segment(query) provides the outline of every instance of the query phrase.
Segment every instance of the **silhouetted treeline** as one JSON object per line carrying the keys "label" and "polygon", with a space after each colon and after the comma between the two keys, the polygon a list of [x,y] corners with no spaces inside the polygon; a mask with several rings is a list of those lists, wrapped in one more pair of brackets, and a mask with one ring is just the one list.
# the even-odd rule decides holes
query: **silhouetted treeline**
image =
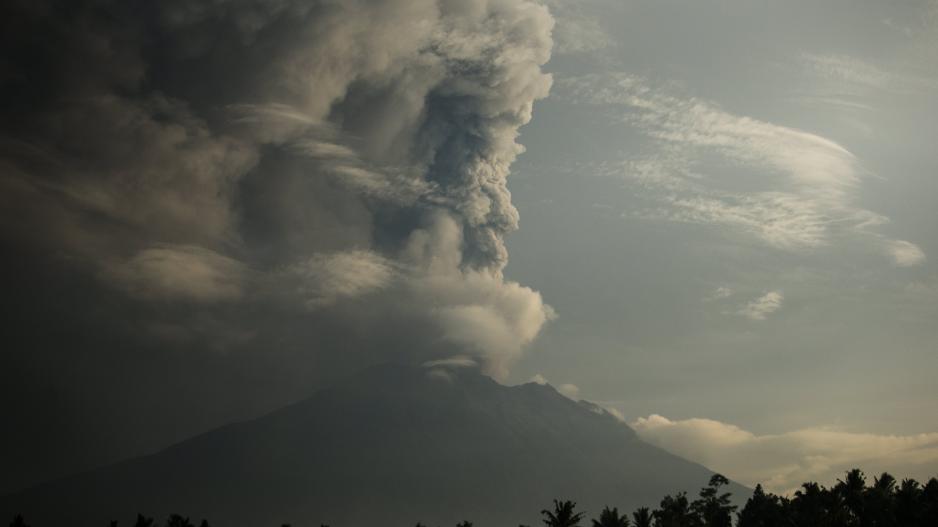
{"label": "silhouetted treeline", "polygon": [[[938,527],[938,479],[932,478],[924,485],[910,478],[900,482],[886,472],[868,484],[862,471],[854,469],[847,472],[845,478],[830,488],[814,483],[805,483],[790,498],[767,493],[759,484],[740,512],[731,502],[731,495],[720,490],[730,482],[722,475],[714,475],[707,486],[701,489],[697,498],[690,500],[684,492],[665,496],[656,509],[640,508],[629,514],[607,506],[587,525],[585,512],[577,510],[575,501],[554,500],[552,508],[541,511],[542,523],[548,527],[732,527],[735,523],[736,527]],[[164,522],[164,527],[197,527],[189,518],[174,513]],[[139,514],[133,527],[161,527],[152,519]],[[32,527],[20,516],[16,516],[9,527]],[[464,521],[455,527],[474,527],[470,521]],[[210,527],[209,522],[203,519],[198,527]],[[118,527],[118,521],[110,521],[110,527]],[[418,522],[417,527],[426,527]]]}

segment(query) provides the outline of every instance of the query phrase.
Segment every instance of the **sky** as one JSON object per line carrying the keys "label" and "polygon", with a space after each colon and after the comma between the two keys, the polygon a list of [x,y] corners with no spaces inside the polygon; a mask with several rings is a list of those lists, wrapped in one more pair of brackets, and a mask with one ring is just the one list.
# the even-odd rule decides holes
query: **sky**
{"label": "sky", "polygon": [[586,0],[551,3],[556,22],[554,56],[547,66],[555,85],[520,136],[527,149],[514,166],[509,186],[521,216],[520,230],[510,235],[508,276],[538,290],[558,314],[511,373],[517,383],[534,375],[576,387],[578,396],[615,408],[646,439],[747,483],[787,492],[809,478],[832,484],[848,466],[920,478],[938,473],[938,327],[938,206],[938,152],[938,4],[931,2],[660,2]]}
{"label": "sky", "polygon": [[0,253],[4,324],[0,409],[10,432],[0,438],[0,493],[154,450],[219,425],[279,408],[370,364],[389,361],[455,360],[475,364],[502,383],[550,382],[570,397],[589,399],[615,411],[645,439],[743,482],[786,492],[808,478],[828,483],[852,465],[923,479],[938,472],[938,327],[938,222],[935,138],[938,134],[938,5],[933,2],[801,2],[565,0],[394,0],[376,3],[293,0],[78,2],[13,0],[0,8]]}

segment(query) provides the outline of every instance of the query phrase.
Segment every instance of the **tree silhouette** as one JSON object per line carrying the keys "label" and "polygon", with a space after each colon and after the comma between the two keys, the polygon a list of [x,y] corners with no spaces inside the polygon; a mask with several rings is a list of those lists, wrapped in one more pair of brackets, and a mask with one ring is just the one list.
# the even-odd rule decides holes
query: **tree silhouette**
{"label": "tree silhouette", "polygon": [[[852,469],[830,489],[815,482],[806,482],[789,498],[768,493],[758,484],[737,517],[736,527],[938,527],[938,478],[931,478],[923,485],[913,479],[905,479],[900,483],[888,473],[883,473],[867,485],[866,478],[860,469]],[[714,474],[695,500],[690,503],[685,492],[665,496],[653,512],[644,506],[633,512],[630,520],[627,514],[619,514],[618,508],[605,506],[597,518],[591,520],[591,527],[733,527],[732,517],[736,507],[731,503],[731,494],[720,492],[730,481],[720,474]],[[541,510],[545,527],[579,527],[586,513],[576,511],[576,502],[554,499],[552,510]],[[173,513],[166,520],[165,527],[195,527],[188,517]],[[134,527],[155,527],[154,519],[138,513]],[[30,527],[20,515],[16,515],[8,527]],[[455,527],[474,527],[469,520],[458,523]],[[209,527],[209,520],[203,519],[198,527]],[[119,523],[112,519],[109,526],[116,527]],[[421,522],[415,527],[425,527]],[[280,527],[291,527],[285,523]]]}
{"label": "tree silhouette", "polygon": [[921,504],[923,491],[919,483],[912,479],[904,479],[894,494],[894,506],[896,523],[901,526],[916,526],[920,524],[921,513]]}
{"label": "tree silhouette", "polygon": [[796,527],[820,527],[838,525],[842,525],[842,519],[834,520],[835,516],[843,516],[843,508],[835,495],[814,482],[803,483],[801,490],[796,491],[791,504],[790,520]]}
{"label": "tree silhouette", "polygon": [[729,479],[719,474],[714,474],[710,479],[707,487],[702,488],[699,495],[699,499],[694,501],[690,507],[706,527],[732,527],[732,515],[737,507],[731,503],[731,493],[720,494],[720,488],[729,484]]}
{"label": "tree silhouette", "polygon": [[184,517],[178,514],[172,514],[167,521],[166,527],[195,527],[190,521],[188,517]]}
{"label": "tree silhouette", "polygon": [[674,496],[668,495],[664,497],[660,503],[659,508],[652,513],[655,527],[700,527],[702,524],[699,514],[692,508],[687,498],[686,493],[682,492]]}
{"label": "tree silhouette", "polygon": [[617,507],[610,509],[607,505],[601,512],[598,519],[592,519],[592,527],[630,527],[630,521],[627,514],[619,515]]}
{"label": "tree silhouette", "polygon": [[753,493],[739,514],[738,518],[737,527],[781,527],[787,524],[786,502],[773,494],[766,494],[759,483]]}
{"label": "tree silhouette", "polygon": [[541,512],[544,517],[542,521],[547,527],[579,527],[579,522],[583,519],[584,513],[575,511],[576,506],[576,502],[570,501],[563,501],[555,499],[553,502],[553,511],[543,510]]}
{"label": "tree silhouette", "polygon": [[896,480],[889,474],[884,472],[879,477],[875,478],[872,486],[865,490],[863,505],[864,514],[859,519],[860,526],[881,527],[897,527],[895,506]]}
{"label": "tree silhouette", "polygon": [[938,479],[932,477],[925,485],[922,492],[921,501],[921,516],[919,525],[924,526],[933,526],[938,525]]}
{"label": "tree silhouette", "polygon": [[[862,471],[858,469],[853,469],[847,472],[844,480],[839,480],[832,490],[835,498],[839,496],[841,505],[846,509],[845,525],[852,526],[857,526],[861,525],[861,519],[865,517],[865,494],[866,484],[865,477]],[[833,506],[831,512],[834,513]]]}
{"label": "tree silhouette", "polygon": [[652,515],[650,511],[647,507],[641,507],[632,513],[634,527],[652,527]]}

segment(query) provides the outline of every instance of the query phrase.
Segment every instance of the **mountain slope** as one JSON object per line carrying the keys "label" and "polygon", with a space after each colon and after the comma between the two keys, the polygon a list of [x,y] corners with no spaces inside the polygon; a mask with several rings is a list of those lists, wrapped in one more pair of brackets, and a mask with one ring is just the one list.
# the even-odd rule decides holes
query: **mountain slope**
{"label": "mountain slope", "polygon": [[629,509],[657,503],[664,494],[684,490],[696,492],[712,475],[708,470],[643,442],[627,426],[592,405],[570,401],[548,386],[533,384],[507,387],[469,369],[445,370],[391,365],[370,369],[311,398],[255,420],[222,427],[154,454],[44,485],[0,499],[1,513],[21,512],[37,527],[55,525],[98,526],[115,517],[127,524],[138,511],[161,518],[173,511],[210,519],[223,526],[304,525],[360,526],[373,525],[410,526],[419,521],[432,525],[452,525],[467,518],[479,526],[534,524],[539,510],[556,497],[575,499],[592,514],[608,503]]}

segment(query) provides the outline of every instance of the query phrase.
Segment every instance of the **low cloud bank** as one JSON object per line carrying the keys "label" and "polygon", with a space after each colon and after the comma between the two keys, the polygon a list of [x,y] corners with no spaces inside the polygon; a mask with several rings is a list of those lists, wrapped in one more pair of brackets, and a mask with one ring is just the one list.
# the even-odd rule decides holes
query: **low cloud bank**
{"label": "low cloud bank", "polygon": [[886,471],[898,478],[911,477],[924,481],[938,474],[938,432],[912,435],[884,435],[850,432],[831,428],[815,427],[777,434],[758,435],[733,425],[709,419],[696,418],[681,420],[672,420],[655,414],[632,421],[630,425],[642,439],[683,457],[697,462],[749,486],[760,483],[767,489],[777,493],[791,493],[805,481],[816,481],[830,486],[850,468],[860,468],[870,475]]}

